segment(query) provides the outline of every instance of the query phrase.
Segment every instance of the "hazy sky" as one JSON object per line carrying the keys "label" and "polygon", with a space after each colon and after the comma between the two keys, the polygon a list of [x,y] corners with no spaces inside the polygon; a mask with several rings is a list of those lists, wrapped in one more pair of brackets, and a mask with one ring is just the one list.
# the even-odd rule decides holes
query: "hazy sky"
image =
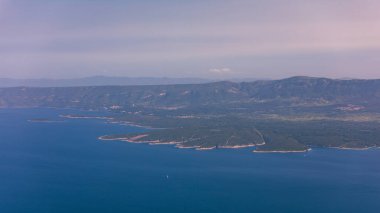
{"label": "hazy sky", "polygon": [[68,78],[98,75],[125,76],[228,78],[279,78],[297,75],[336,77],[380,78],[380,0],[188,0],[138,0],[134,1],[122,0],[32,0],[0,0],[0,77],[29,78]]}

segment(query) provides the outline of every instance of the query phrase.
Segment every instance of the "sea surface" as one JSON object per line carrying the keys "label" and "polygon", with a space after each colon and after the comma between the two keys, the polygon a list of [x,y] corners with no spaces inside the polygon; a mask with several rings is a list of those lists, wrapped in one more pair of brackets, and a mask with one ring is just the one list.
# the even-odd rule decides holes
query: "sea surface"
{"label": "sea surface", "polygon": [[42,118],[61,120],[60,114],[99,114],[69,110],[45,109],[0,109],[0,212],[36,213],[117,212],[135,213],[142,212],[205,212],[209,213],[240,212],[301,212],[310,213],[347,212],[376,213],[380,212],[380,149],[362,151],[328,149],[313,149],[310,153],[266,154],[251,153],[252,149],[222,149],[206,151],[197,151],[190,149],[177,149],[169,145],[158,145],[136,144],[113,141],[101,141],[97,139],[100,135],[147,131],[142,128],[107,123],[99,119],[65,119],[59,122],[28,122],[29,119]]}

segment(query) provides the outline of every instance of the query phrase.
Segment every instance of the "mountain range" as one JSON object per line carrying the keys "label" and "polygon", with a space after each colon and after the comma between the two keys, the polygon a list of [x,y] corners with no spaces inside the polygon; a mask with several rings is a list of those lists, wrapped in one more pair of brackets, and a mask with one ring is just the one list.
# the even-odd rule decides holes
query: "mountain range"
{"label": "mountain range", "polygon": [[20,86],[35,87],[64,87],[87,86],[98,86],[121,85],[156,85],[179,84],[191,84],[212,82],[213,80],[197,78],[169,78],[161,77],[163,78],[147,77],[120,77],[98,76],[93,76],[89,77],[82,78],[62,79],[20,79],[4,78],[0,78],[0,87],[16,87]]}
{"label": "mountain range", "polygon": [[27,87],[4,88],[0,89],[0,103],[4,106],[40,106],[91,107],[96,108],[117,105],[124,107],[132,106],[151,107],[172,107],[201,106],[227,104],[242,105],[258,105],[271,103],[297,105],[301,104],[319,106],[325,106],[333,104],[352,104],[369,105],[379,102],[380,94],[380,80],[338,80],[323,78],[299,77],[293,77],[280,80],[272,80],[248,82],[231,82],[227,81],[198,84],[159,85],[117,86],[93,86],[71,87],[49,87],[45,88]]}

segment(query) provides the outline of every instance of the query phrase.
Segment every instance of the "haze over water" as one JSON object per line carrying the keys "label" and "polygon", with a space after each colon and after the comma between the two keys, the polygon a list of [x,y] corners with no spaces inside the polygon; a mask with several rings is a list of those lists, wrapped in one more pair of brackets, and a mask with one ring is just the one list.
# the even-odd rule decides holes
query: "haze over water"
{"label": "haze over water", "polygon": [[91,119],[85,120],[72,119],[54,123],[28,122],[27,119],[40,118],[60,119],[57,115],[71,113],[82,113],[77,111],[45,109],[0,109],[0,209],[2,213],[15,212],[179,212],[377,212],[380,207],[380,150],[355,151],[331,149],[314,149],[310,153],[274,154],[253,154],[250,149],[232,150],[222,149],[207,151],[197,151],[189,149],[177,149],[171,146],[153,146],[120,142],[107,142],[96,140],[99,135],[145,131],[140,128],[106,123],[102,120]]}

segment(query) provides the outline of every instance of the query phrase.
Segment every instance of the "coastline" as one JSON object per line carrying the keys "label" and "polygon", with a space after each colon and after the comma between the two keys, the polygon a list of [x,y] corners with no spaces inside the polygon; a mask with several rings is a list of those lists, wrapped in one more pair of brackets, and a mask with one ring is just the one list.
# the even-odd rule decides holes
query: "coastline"
{"label": "coastline", "polygon": [[265,145],[265,142],[264,142],[260,144],[253,144],[241,145],[225,146],[219,146],[218,148],[233,149],[237,149],[244,148],[253,147]]}
{"label": "coastline", "polygon": [[256,153],[304,153],[308,152],[312,150],[310,147],[309,149],[303,150],[295,150],[291,151],[293,150],[283,151],[276,150],[270,151],[271,150],[266,151],[254,150],[251,152]]}
{"label": "coastline", "polygon": [[[131,137],[124,137],[106,138],[110,135],[106,135],[98,137],[99,140],[112,141],[121,141],[131,143],[139,143],[153,145],[175,145],[175,148],[184,149],[194,149],[200,151],[211,150],[220,148],[221,149],[239,149],[252,147],[264,145],[266,143],[258,144],[237,145],[233,146],[221,146],[203,147],[195,145],[196,146],[186,146],[182,145],[182,142],[176,141],[162,141],[158,140],[150,141],[138,140],[148,136],[148,134],[141,134]],[[299,151],[295,151],[293,152],[297,152]]]}

